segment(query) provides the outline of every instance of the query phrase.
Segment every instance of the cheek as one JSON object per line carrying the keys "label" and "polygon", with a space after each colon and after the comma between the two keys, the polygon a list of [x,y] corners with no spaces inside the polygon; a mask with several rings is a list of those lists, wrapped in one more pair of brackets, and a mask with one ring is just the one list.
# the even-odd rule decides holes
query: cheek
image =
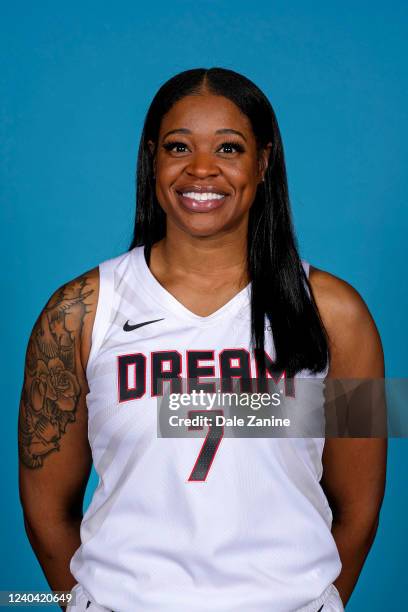
{"label": "cheek", "polygon": [[241,157],[234,160],[230,160],[230,163],[225,165],[225,171],[235,176],[237,181],[245,183],[249,183],[253,181],[257,172],[258,164],[257,158],[252,151],[245,154]]}
{"label": "cheek", "polygon": [[170,158],[166,157],[163,153],[159,153],[156,160],[156,177],[160,179],[163,184],[167,182],[167,185],[171,184],[180,174],[183,170],[184,164],[182,159]]}
{"label": "cheek", "polygon": [[172,164],[170,165],[166,164],[159,165],[158,163],[156,170],[156,192],[157,196],[166,194],[168,195],[172,188],[172,186],[178,179],[182,171],[177,164]]}
{"label": "cheek", "polygon": [[169,191],[164,188],[158,179],[156,179],[156,188],[155,186],[156,197],[160,206],[166,214],[168,213],[169,205],[169,201],[168,192]]}
{"label": "cheek", "polygon": [[232,184],[233,184],[238,195],[245,199],[251,198],[253,199],[255,193],[258,185],[257,168],[253,163],[245,164],[247,165],[230,169],[230,179]]}
{"label": "cheek", "polygon": [[177,164],[171,164],[171,165],[162,163],[158,160],[156,168],[156,175],[155,184],[156,196],[161,206],[166,212],[169,205],[169,191],[171,191],[172,186],[180,175],[180,170],[177,166]]}

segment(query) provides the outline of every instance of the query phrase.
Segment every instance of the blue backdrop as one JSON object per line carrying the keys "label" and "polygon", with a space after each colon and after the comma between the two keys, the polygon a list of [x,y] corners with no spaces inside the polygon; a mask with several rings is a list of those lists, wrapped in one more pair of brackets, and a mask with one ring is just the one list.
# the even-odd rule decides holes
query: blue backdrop
{"label": "blue backdrop", "polygon": [[[0,49],[3,62],[0,82],[2,275],[2,334],[3,412],[1,538],[3,545],[0,590],[49,588],[25,536],[18,496],[16,436],[18,406],[26,344],[35,319],[51,293],[64,282],[128,248],[134,216],[134,168],[141,125],[150,100],[163,81],[182,69],[217,65],[237,70],[257,82],[275,107],[285,146],[291,198],[302,257],[348,281],[362,294],[376,321],[383,340],[388,376],[407,376],[407,300],[405,236],[407,232],[407,29],[408,6],[406,2],[298,2],[180,1],[147,3],[125,2],[16,2],[1,3]],[[406,555],[407,441],[394,439],[390,445],[387,489],[378,535],[348,607],[349,611],[399,609],[407,598],[401,570]],[[91,479],[87,500],[96,481]]]}

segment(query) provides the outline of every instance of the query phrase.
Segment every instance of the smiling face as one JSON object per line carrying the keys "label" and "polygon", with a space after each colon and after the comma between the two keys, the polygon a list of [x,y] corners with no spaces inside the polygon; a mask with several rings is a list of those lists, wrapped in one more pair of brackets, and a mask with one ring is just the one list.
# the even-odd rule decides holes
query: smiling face
{"label": "smiling face", "polygon": [[[159,202],[167,216],[167,232],[173,225],[192,236],[213,236],[247,224],[250,208],[255,198],[257,187],[261,181],[266,167],[270,146],[258,153],[254,134],[249,120],[232,101],[224,97],[205,93],[198,95],[189,95],[178,101],[162,119],[155,156],[156,194]],[[154,143],[149,142],[149,146],[154,150]]]}

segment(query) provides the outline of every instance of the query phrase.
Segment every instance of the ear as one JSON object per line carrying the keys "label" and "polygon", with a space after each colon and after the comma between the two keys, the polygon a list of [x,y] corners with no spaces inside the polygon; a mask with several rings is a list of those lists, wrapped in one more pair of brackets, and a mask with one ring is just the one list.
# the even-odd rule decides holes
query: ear
{"label": "ear", "polygon": [[270,154],[272,146],[272,142],[270,142],[263,148],[262,148],[259,154],[259,183],[263,182],[266,171],[268,167]]}

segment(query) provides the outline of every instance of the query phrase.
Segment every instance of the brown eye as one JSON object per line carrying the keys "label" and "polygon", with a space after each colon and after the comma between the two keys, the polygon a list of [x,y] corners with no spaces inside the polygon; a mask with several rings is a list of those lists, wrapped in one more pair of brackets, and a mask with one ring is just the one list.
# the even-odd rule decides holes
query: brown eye
{"label": "brown eye", "polygon": [[224,142],[220,147],[220,149],[226,149],[222,152],[227,153],[234,153],[238,152],[240,153],[244,152],[244,148],[240,143],[236,142]]}
{"label": "brown eye", "polygon": [[182,153],[186,152],[187,147],[188,146],[181,142],[168,142],[164,144],[163,143],[163,148],[167,151],[171,152]]}

